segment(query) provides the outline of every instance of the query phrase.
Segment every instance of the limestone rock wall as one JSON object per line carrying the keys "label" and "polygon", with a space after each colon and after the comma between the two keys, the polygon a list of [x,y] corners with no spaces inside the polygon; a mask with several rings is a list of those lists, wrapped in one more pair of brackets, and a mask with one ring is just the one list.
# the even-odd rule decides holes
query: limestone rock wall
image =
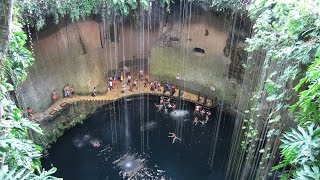
{"label": "limestone rock wall", "polygon": [[[189,11],[183,21],[179,15],[173,13],[168,19],[163,30],[163,34],[159,40],[157,46],[152,49],[150,64],[150,73],[155,79],[159,79],[163,81],[168,81],[179,85],[186,89],[204,94],[210,97],[216,97],[221,100],[225,101],[229,104],[235,104],[236,97],[241,85],[235,78],[228,76],[229,72],[233,70],[229,68],[231,63],[230,56],[226,56],[224,52],[228,44],[229,35],[232,31],[232,18],[227,14],[222,14],[206,11],[206,12],[191,8],[191,15]],[[184,79],[179,81],[179,75]]]}
{"label": "limestone rock wall", "polygon": [[[50,94],[54,88],[62,98],[62,87],[67,84],[75,86],[75,94],[89,94],[96,85],[99,92],[106,92],[106,79],[115,71],[123,70],[124,66],[143,68],[149,73],[151,78],[166,82],[173,83],[190,91],[200,92],[209,97],[215,97],[230,104],[235,104],[236,97],[241,87],[240,80],[243,72],[232,72],[234,68],[230,68],[230,56],[226,56],[224,50],[229,47],[228,40],[232,31],[232,20],[230,15],[206,11],[196,8],[191,8],[191,13],[172,8],[171,13],[155,12],[159,16],[153,16],[149,19],[145,18],[145,27],[137,26],[131,18],[123,23],[118,21],[100,22],[90,19],[74,23],[62,23],[48,28],[35,34],[33,44],[35,51],[36,61],[34,65],[29,71],[29,76],[25,83],[20,87],[19,93],[22,98],[24,107],[31,106],[36,112],[46,110],[52,103]],[[235,63],[238,67],[242,63]],[[238,44],[236,48],[242,48]]]}
{"label": "limestone rock wall", "polygon": [[[59,25],[38,33],[33,44],[35,51],[36,60],[33,67],[29,71],[29,76],[25,83],[21,86],[20,93],[24,102],[24,107],[32,106],[35,111],[42,111],[48,108],[51,104],[51,93],[55,88],[61,98],[62,96],[62,87],[67,84],[75,86],[75,92],[78,94],[89,94],[95,85],[100,93],[106,91],[106,80],[112,73],[111,71],[121,70],[124,61],[131,61],[136,63],[135,59],[145,59],[149,54],[149,49],[148,44],[158,37],[157,32],[153,30],[142,34],[139,29],[135,29],[129,24],[125,25],[117,24],[113,26],[113,23],[107,24],[88,19],[80,22]],[[112,38],[110,34],[115,34],[115,42],[112,42]],[[112,31],[118,31],[118,33],[110,33],[110,29]],[[117,30],[110,28],[112,26],[117,28]]]}

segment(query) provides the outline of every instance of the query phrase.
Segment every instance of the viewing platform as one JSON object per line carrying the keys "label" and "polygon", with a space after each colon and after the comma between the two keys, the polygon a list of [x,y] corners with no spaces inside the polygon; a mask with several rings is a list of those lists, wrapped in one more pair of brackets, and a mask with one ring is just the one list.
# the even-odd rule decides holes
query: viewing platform
{"label": "viewing platform", "polygon": [[170,97],[170,92],[168,91],[163,95],[163,88],[161,85],[160,92],[157,88],[155,91],[151,91],[149,84],[144,88],[144,82],[140,81],[138,83],[138,87],[133,87],[132,91],[128,91],[130,87],[126,85],[126,88],[124,93],[121,92],[121,85],[118,81],[112,90],[102,93],[97,92],[97,96],[85,96],[75,95],[71,97],[63,98],[59,97],[59,99],[49,108],[43,112],[38,112],[33,114],[33,121],[40,123],[45,120],[52,118],[61,111],[68,107],[68,105],[73,103],[80,102],[86,102],[84,101],[90,102],[94,101],[107,104],[108,102],[117,100],[126,97],[133,96],[131,95],[149,94],[169,97],[175,99],[179,99],[189,101],[208,108],[212,108],[215,104],[212,99],[208,99],[200,94],[195,94],[188,91],[184,89],[180,89],[176,88],[176,91],[173,96]]}

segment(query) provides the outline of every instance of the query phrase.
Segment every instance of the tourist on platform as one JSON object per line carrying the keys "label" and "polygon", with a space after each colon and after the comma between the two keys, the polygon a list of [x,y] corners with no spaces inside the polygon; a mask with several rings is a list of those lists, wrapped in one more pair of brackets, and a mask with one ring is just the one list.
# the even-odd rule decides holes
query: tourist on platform
{"label": "tourist on platform", "polygon": [[108,82],[108,85],[110,92],[113,88],[113,80],[111,78]]}
{"label": "tourist on platform", "polygon": [[124,77],[122,72],[120,70],[120,82],[122,83],[124,81]]}
{"label": "tourist on platform", "polygon": [[132,78],[130,74],[127,76],[127,85],[130,85],[131,84],[131,80]]}
{"label": "tourist on platform", "polygon": [[67,94],[66,91],[66,86],[63,86],[62,91],[64,99],[65,98]]}
{"label": "tourist on platform", "polygon": [[154,92],[155,89],[154,82],[151,82],[150,84],[150,88],[151,92]]}
{"label": "tourist on platform", "polygon": [[121,93],[125,93],[125,85],[126,84],[122,83],[121,88]]}
{"label": "tourist on platform", "polygon": [[158,86],[158,84],[156,80],[152,83],[154,83],[154,89],[157,90]]}
{"label": "tourist on platform", "polygon": [[129,91],[132,92],[133,90],[133,84],[131,82],[129,85]]}
{"label": "tourist on platform", "polygon": [[63,87],[63,97],[69,97],[70,95],[70,91],[69,84]]}
{"label": "tourist on platform", "polygon": [[57,94],[55,90],[56,89],[54,89],[51,95],[53,102],[56,102],[58,98]]}
{"label": "tourist on platform", "polygon": [[67,84],[66,89],[66,97],[70,97],[70,91],[69,84]]}
{"label": "tourist on platform", "polygon": [[138,90],[138,83],[137,85],[138,81],[136,78],[133,82],[133,86],[137,89],[135,90]]}
{"label": "tourist on platform", "polygon": [[32,120],[33,120],[33,111],[31,107],[27,107],[27,114],[29,119]]}
{"label": "tourist on platform", "polygon": [[149,76],[147,75],[145,75],[145,78],[144,87],[148,87],[147,86],[149,83]]}
{"label": "tourist on platform", "polygon": [[170,91],[170,84],[167,82],[164,87],[163,94],[164,94],[168,91]]}
{"label": "tourist on platform", "polygon": [[144,76],[144,72],[145,71],[141,70],[139,72],[139,79],[142,80],[143,80]]}
{"label": "tourist on platform", "polygon": [[176,87],[174,85],[171,87],[171,91],[170,96],[173,96],[174,95],[176,91]]}
{"label": "tourist on platform", "polygon": [[119,71],[116,76],[117,76],[117,80],[120,82],[121,82],[121,71]]}
{"label": "tourist on platform", "polygon": [[160,93],[161,91],[161,85],[160,81],[157,82],[158,90]]}
{"label": "tourist on platform", "polygon": [[98,94],[97,93],[96,87],[94,87],[92,92],[92,96],[94,97]]}
{"label": "tourist on platform", "polygon": [[70,92],[71,96],[74,96],[74,86],[71,86],[70,88]]}

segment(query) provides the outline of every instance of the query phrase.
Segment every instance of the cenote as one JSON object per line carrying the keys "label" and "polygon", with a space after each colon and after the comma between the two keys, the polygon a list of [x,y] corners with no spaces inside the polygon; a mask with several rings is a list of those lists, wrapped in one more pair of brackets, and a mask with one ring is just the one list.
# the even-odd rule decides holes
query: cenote
{"label": "cenote", "polygon": [[290,180],[320,180],[320,117],[319,113],[320,101],[320,0],[122,0],[3,0],[0,5],[0,179],[57,180],[61,178],[69,180],[155,180],[159,179],[188,180]]}
{"label": "cenote", "polygon": [[[155,95],[137,95],[123,98],[101,106],[89,117],[84,120],[83,124],[79,124],[69,130],[51,146],[46,157],[42,159],[43,164],[45,168],[49,168],[53,165],[59,169],[55,174],[56,177],[61,177],[65,179],[109,179],[113,180],[122,179],[177,179],[181,180],[210,179],[225,179],[225,175],[230,146],[231,137],[231,133],[234,124],[232,116],[223,111],[220,112],[218,108],[207,109],[213,114],[207,124],[193,124],[195,104],[190,102],[176,99],[177,108],[158,111],[158,109],[153,105],[159,103],[160,97]],[[172,143],[172,138],[169,138],[169,132],[175,132],[180,139],[181,137],[181,142]],[[222,116],[220,124],[218,122],[219,116]]]}

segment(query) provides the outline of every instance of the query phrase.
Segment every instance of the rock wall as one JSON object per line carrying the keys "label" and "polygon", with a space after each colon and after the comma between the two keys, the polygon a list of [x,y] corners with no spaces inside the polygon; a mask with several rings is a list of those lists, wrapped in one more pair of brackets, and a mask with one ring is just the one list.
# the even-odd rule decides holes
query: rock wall
{"label": "rock wall", "polygon": [[191,91],[200,92],[211,97],[216,97],[230,104],[234,104],[238,92],[241,87],[240,82],[236,79],[242,74],[230,76],[230,57],[225,55],[224,49],[228,46],[228,40],[232,31],[232,21],[229,15],[207,11],[192,7],[190,12],[172,8],[171,13],[156,12],[157,16],[152,16],[144,20],[145,27],[138,26],[133,20],[129,19],[123,23],[116,20],[105,23],[90,19],[74,23],[70,22],[48,27],[44,30],[35,34],[33,45],[35,50],[36,62],[30,70],[28,79],[20,88],[20,94],[22,98],[24,107],[31,106],[36,111],[42,111],[46,109],[52,104],[50,94],[54,88],[62,98],[62,87],[67,84],[75,86],[75,94],[89,94],[96,85],[99,92],[106,92],[106,80],[113,72],[128,68],[137,70],[144,69],[149,73],[151,78],[160,80],[164,82],[168,81]]}
{"label": "rock wall", "polygon": [[[234,104],[236,97],[241,85],[234,77],[228,76],[230,70],[230,63],[232,66],[232,61],[230,61],[230,56],[226,56],[224,52],[227,47],[232,29],[232,18],[227,14],[222,14],[209,11],[204,12],[196,8],[191,8],[191,15],[188,11],[186,16],[183,21],[178,14],[180,12],[173,13],[168,19],[163,30],[163,34],[159,40],[156,47],[152,49],[150,64],[150,73],[154,78],[175,83],[189,90],[199,92],[210,97],[216,97],[230,104]],[[179,80],[181,75],[183,80]]]}
{"label": "rock wall", "polygon": [[[141,62],[136,59],[146,59],[149,55],[151,42],[158,37],[157,30],[152,30],[143,34],[139,29],[135,29],[129,24],[123,25],[118,23],[114,26],[113,24],[107,24],[89,19],[78,23],[60,24],[56,27],[51,27],[37,34],[37,41],[33,42],[36,60],[33,67],[29,71],[29,76],[25,83],[21,86],[21,93],[25,108],[31,105],[35,111],[42,111],[48,108],[51,104],[51,92],[55,89],[59,93],[59,97],[62,97],[62,87],[67,84],[75,86],[75,92],[78,94],[89,94],[95,85],[100,93],[106,91],[106,79],[111,75],[111,71],[117,71],[123,68],[123,61],[132,62],[139,66]],[[112,41],[110,30],[113,30],[112,26],[118,28],[118,36],[115,35],[118,40]]]}

